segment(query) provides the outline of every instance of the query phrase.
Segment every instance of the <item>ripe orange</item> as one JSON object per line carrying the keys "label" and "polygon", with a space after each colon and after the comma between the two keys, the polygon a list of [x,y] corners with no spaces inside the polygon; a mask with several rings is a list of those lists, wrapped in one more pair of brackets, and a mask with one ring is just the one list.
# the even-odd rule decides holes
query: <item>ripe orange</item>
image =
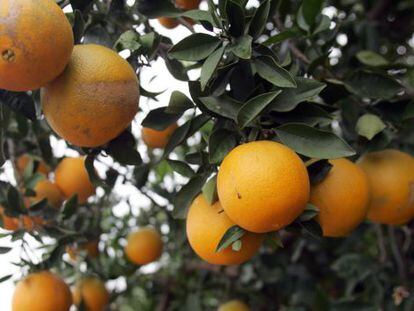
{"label": "ripe orange", "polygon": [[139,95],[139,83],[135,72],[129,63],[112,50],[102,46],[90,44],[91,45],[79,45],[75,46],[70,62],[62,75],[42,89],[42,105],[45,116],[49,124],[56,133],[72,144],[83,147],[96,147],[105,144],[116,137],[129,126],[138,111]]}
{"label": "ripe orange", "polygon": [[41,272],[31,274],[17,284],[13,297],[12,304],[12,310],[15,311],[67,311],[70,309],[72,302],[72,298],[71,293],[68,287],[62,279],[48,271],[43,271]]}
{"label": "ripe orange", "polygon": [[241,145],[232,150],[225,158],[218,173],[217,188],[220,201],[228,217],[235,223],[241,227],[252,232],[261,233],[279,230],[294,221],[303,211],[309,199],[310,186],[308,173],[304,164],[297,154],[284,145],[271,141],[257,141]]}
{"label": "ripe orange", "polygon": [[48,199],[48,204],[53,207],[59,208],[63,201],[63,196],[58,186],[54,183],[48,180],[40,180],[36,185],[34,189],[36,193],[35,197],[30,198],[31,203],[34,204],[44,199]]}
{"label": "ripe orange", "polygon": [[65,197],[69,198],[76,194],[78,195],[78,201],[82,204],[86,202],[90,196],[91,196],[95,193],[95,189],[89,178],[87,171],[84,165],[85,160],[82,156],[77,158],[66,158],[61,161],[57,167],[55,173],[55,182],[62,192]]}
{"label": "ripe orange", "polygon": [[186,222],[187,238],[192,248],[197,255],[210,264],[223,265],[231,265],[240,264],[246,262],[256,254],[262,243],[264,235],[247,232],[241,239],[242,247],[240,251],[234,251],[231,246],[216,253],[216,249],[226,231],[235,225],[227,216],[221,207],[220,202],[210,205],[203,195],[199,195],[193,202],[188,213]]}
{"label": "ripe orange", "polygon": [[168,143],[171,136],[177,128],[179,126],[175,123],[174,123],[162,131],[158,131],[150,128],[142,128],[142,138],[144,142],[148,147],[153,149],[158,148],[164,148],[167,144]]}
{"label": "ripe orange", "polygon": [[144,265],[156,261],[160,257],[162,253],[163,243],[160,235],[155,229],[151,228],[145,228],[129,234],[127,240],[127,244],[125,248],[125,252],[128,259],[133,263],[140,265]]}
{"label": "ripe orange", "polygon": [[358,165],[367,173],[369,179],[371,194],[371,200],[368,210],[368,219],[374,222],[393,225],[401,225],[406,223],[414,217],[414,158],[407,154],[397,150],[388,149],[378,152],[374,152],[366,154],[358,161]]}
{"label": "ripe orange", "polygon": [[179,24],[178,20],[174,18],[166,17],[160,17],[159,19],[158,17],[158,22],[163,26],[168,29],[172,29],[177,27]]}
{"label": "ripe orange", "polygon": [[218,311],[250,311],[250,308],[240,300],[233,300],[219,306]]}
{"label": "ripe orange", "polygon": [[48,166],[42,161],[38,161],[37,159],[33,158],[26,154],[24,154],[17,158],[16,164],[19,175],[23,175],[25,170],[29,164],[29,163],[33,162],[34,167],[36,167],[35,173],[39,173],[44,175],[46,176],[48,175],[50,170]]}
{"label": "ripe orange", "polygon": [[201,0],[177,0],[175,1],[176,7],[177,7],[184,10],[193,10],[198,8],[200,3],[201,3]]}
{"label": "ripe orange", "polygon": [[15,91],[27,91],[40,88],[61,74],[68,62],[74,45],[74,39],[71,26],[60,7],[52,0],[1,0],[0,7],[0,88]]}
{"label": "ripe orange", "polygon": [[109,294],[104,285],[102,281],[97,278],[93,277],[89,277],[82,280],[77,284],[73,293],[73,301],[76,306],[80,306],[82,301],[88,311],[103,311],[109,302]]}
{"label": "ripe orange", "polygon": [[19,229],[19,222],[18,218],[8,217],[9,216],[5,215],[4,208],[0,206],[0,216],[2,223],[2,228],[9,231],[14,231],[18,229]]}
{"label": "ripe orange", "polygon": [[323,231],[323,235],[329,237],[339,237],[346,236],[360,224],[366,217],[370,196],[368,178],[362,169],[347,159],[338,159],[329,161],[333,166],[331,170],[323,181],[311,187],[311,193],[310,202],[319,208],[320,212],[317,219],[320,224]]}
{"label": "ripe orange", "polygon": [[93,240],[85,243],[81,243],[81,244],[74,246],[76,245],[66,247],[66,251],[71,259],[75,261],[76,261],[78,254],[82,251],[86,251],[87,254],[89,258],[95,258],[99,256],[99,241],[97,240]]}

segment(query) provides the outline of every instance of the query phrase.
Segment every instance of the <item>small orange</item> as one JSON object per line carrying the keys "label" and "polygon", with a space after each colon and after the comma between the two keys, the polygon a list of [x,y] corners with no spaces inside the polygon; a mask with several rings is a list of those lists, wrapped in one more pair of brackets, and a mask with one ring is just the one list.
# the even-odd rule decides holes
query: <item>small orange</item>
{"label": "small orange", "polygon": [[86,202],[90,196],[91,196],[95,193],[95,189],[89,178],[88,172],[85,167],[85,160],[82,156],[77,158],[66,158],[61,161],[58,165],[55,172],[55,182],[65,197],[65,198],[69,198],[76,194],[78,195],[78,201],[82,204]]}
{"label": "small orange", "polygon": [[151,228],[144,228],[129,234],[127,240],[127,244],[125,248],[125,253],[128,259],[133,263],[140,265],[144,265],[155,261],[161,256],[163,247],[163,243],[160,235],[155,229]]}
{"label": "small orange", "polygon": [[310,185],[309,178],[306,167],[298,155],[291,149],[279,143],[271,141],[255,141],[238,146],[227,155],[222,163],[218,174],[217,187],[219,198],[225,212],[232,221],[241,227],[251,232],[262,233],[278,230],[290,224],[303,212],[309,199]]}
{"label": "small orange", "polygon": [[34,167],[36,167],[35,173],[39,173],[44,175],[46,176],[49,174],[50,168],[42,161],[37,160],[36,158],[32,158],[32,157],[26,154],[19,156],[16,162],[17,169],[19,174],[22,175],[24,174],[25,170],[29,164],[29,163],[33,162]]}
{"label": "small orange", "polygon": [[218,311],[250,311],[250,308],[240,300],[232,300],[219,306]]}
{"label": "small orange", "polygon": [[74,39],[71,25],[58,5],[52,0],[0,0],[0,88],[15,91],[27,91],[40,88],[61,74],[68,62],[74,45]]}
{"label": "small orange", "polygon": [[93,277],[89,277],[81,280],[76,286],[73,293],[73,299],[75,306],[80,306],[82,302],[88,311],[103,311],[109,302],[109,294],[104,284],[100,279]]}
{"label": "small orange", "polygon": [[150,128],[142,128],[142,138],[144,142],[148,147],[153,149],[158,148],[165,148],[165,147],[168,143],[171,136],[177,128],[179,126],[175,123],[174,123],[162,131],[158,131]]}
{"label": "small orange", "polygon": [[216,253],[216,248],[227,230],[235,225],[227,216],[221,207],[220,202],[210,205],[201,193],[193,202],[189,210],[186,222],[187,238],[192,248],[197,255],[210,264],[223,265],[234,265],[243,263],[247,261],[255,255],[262,244],[264,235],[247,232],[241,239],[242,246],[239,251],[233,250],[231,246]]}
{"label": "small orange", "polygon": [[60,207],[63,201],[63,196],[58,186],[54,183],[48,180],[40,180],[36,185],[34,189],[35,193],[36,192],[35,196],[30,198],[31,203],[34,204],[44,199],[48,199],[48,204],[53,207],[58,208]]}
{"label": "small orange", "polygon": [[168,29],[172,29],[176,28],[179,24],[178,20],[176,18],[164,17],[160,17],[159,19],[158,17],[158,22],[163,26]]}
{"label": "small orange", "polygon": [[64,139],[74,145],[84,147],[95,147],[103,145],[115,138],[128,127],[138,111],[139,99],[139,84],[137,76],[131,65],[114,51],[102,46],[91,44],[85,45],[76,45],[69,63],[62,75],[42,89],[41,98],[43,110],[47,121],[54,131]]}
{"label": "small orange", "polygon": [[368,210],[368,219],[374,222],[383,224],[398,225],[407,224],[414,216],[414,158],[408,154],[397,150],[388,149],[382,151],[369,153],[363,156],[357,163],[368,175],[371,193],[371,200]]}
{"label": "small orange", "polygon": [[0,216],[2,223],[2,228],[9,231],[14,231],[19,229],[19,222],[18,218],[8,217],[9,216],[5,215],[4,208],[0,206]]}
{"label": "small orange", "polygon": [[310,202],[320,209],[317,219],[321,226],[323,231],[323,235],[329,237],[341,237],[346,236],[360,224],[366,217],[370,196],[368,178],[362,169],[350,161],[344,158],[329,161],[333,166],[325,179],[321,182],[311,187],[311,193]]}
{"label": "small orange", "polygon": [[175,1],[176,7],[177,7],[184,10],[191,10],[198,9],[199,6],[201,2],[201,0],[177,0]]}
{"label": "small orange", "polygon": [[66,251],[71,259],[74,261],[76,261],[79,252],[83,251],[87,251],[86,252],[89,258],[95,258],[99,256],[99,241],[97,240],[93,240],[85,243],[82,243],[78,245],[66,246]]}
{"label": "small orange", "polygon": [[18,283],[13,296],[12,305],[12,311],[68,311],[72,304],[72,298],[70,290],[64,281],[59,277],[48,271],[41,271],[43,272],[32,273]]}

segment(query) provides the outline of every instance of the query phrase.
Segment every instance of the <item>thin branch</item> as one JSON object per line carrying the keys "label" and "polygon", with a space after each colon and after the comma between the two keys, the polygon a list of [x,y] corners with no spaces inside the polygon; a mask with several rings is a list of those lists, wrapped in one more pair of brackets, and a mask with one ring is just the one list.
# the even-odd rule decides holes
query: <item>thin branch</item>
{"label": "thin branch", "polygon": [[405,280],[406,278],[406,273],[405,275],[406,269],[405,264],[401,254],[395,234],[395,229],[392,225],[388,226],[388,232],[391,250],[395,261],[397,266],[398,273],[401,279]]}
{"label": "thin branch", "polygon": [[377,236],[377,240],[379,252],[379,261],[382,265],[383,264],[386,262],[387,258],[387,254],[385,245],[385,241],[383,233],[381,224],[374,224],[375,231]]}

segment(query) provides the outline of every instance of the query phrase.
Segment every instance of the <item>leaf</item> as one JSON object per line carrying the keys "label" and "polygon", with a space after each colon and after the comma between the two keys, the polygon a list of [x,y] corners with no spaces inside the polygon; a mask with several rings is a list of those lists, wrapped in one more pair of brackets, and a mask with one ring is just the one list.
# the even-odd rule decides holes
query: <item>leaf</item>
{"label": "leaf", "polygon": [[[144,15],[149,18],[154,18],[166,16],[175,16],[181,14],[180,10],[177,9],[172,2],[163,0],[139,0],[138,3],[138,12]],[[82,0],[77,0],[80,1]]]}
{"label": "leaf", "polygon": [[178,91],[174,91],[171,95],[169,104],[167,108],[165,110],[166,113],[171,114],[181,114],[185,112],[185,111],[189,109],[194,108],[194,105],[192,101],[184,94]]}
{"label": "leaf", "polygon": [[281,126],[276,129],[276,132],[278,136],[283,143],[297,152],[308,157],[320,159],[332,159],[351,156],[355,154],[355,151],[341,138],[331,132],[316,129],[304,124],[296,123],[290,123]]}
{"label": "leaf", "polygon": [[100,186],[104,188],[107,188],[107,186],[104,181],[105,180],[102,180],[95,169],[94,164],[95,159],[95,155],[93,154],[91,154],[87,156],[85,160],[85,167],[88,173],[89,178],[92,183],[96,186]]}
{"label": "leaf", "polygon": [[179,192],[174,196],[173,203],[174,207],[173,214],[174,219],[185,219],[189,208],[192,202],[195,198],[200,192],[205,183],[207,178],[202,175],[196,175],[187,184],[183,186]]}
{"label": "leaf", "polygon": [[294,79],[288,71],[278,65],[271,57],[267,56],[262,56],[262,57],[255,59],[254,62],[257,72],[259,76],[276,86],[284,88],[296,88],[297,85]]}
{"label": "leaf", "polygon": [[408,120],[414,118],[414,102],[410,102],[406,107],[403,114],[403,120]]}
{"label": "leaf", "polygon": [[184,142],[189,132],[191,125],[191,121],[188,121],[181,126],[177,128],[171,136],[164,150],[164,156],[166,156],[171,152],[179,145]]}
{"label": "leaf", "polygon": [[181,16],[189,18],[196,21],[204,21],[208,22],[213,25],[217,27],[218,26],[213,17],[208,11],[201,10],[195,9],[197,10],[191,10],[182,12],[181,15]]}
{"label": "leaf", "polygon": [[260,5],[255,12],[250,24],[249,31],[250,36],[254,38],[256,38],[260,36],[263,32],[265,28],[269,16],[270,10],[270,4],[269,0],[264,0]]}
{"label": "leaf", "polygon": [[78,208],[78,198],[77,194],[75,194],[67,200],[65,202],[62,209],[62,215],[64,220],[66,220],[73,216],[76,212]]}
{"label": "leaf", "polygon": [[195,174],[193,170],[187,163],[180,161],[168,159],[167,161],[170,166],[174,171],[183,176],[191,178]]}
{"label": "leaf", "polygon": [[84,34],[85,28],[85,21],[82,14],[80,10],[75,9],[74,12],[73,32],[74,36],[74,41],[76,44],[80,43],[82,38]]}
{"label": "leaf", "polygon": [[225,249],[231,245],[238,240],[239,240],[243,237],[246,232],[245,230],[236,225],[231,227],[225,232],[225,233],[218,244],[216,248],[216,252],[219,252]]}
{"label": "leaf", "polygon": [[288,39],[297,37],[300,35],[300,31],[298,29],[294,28],[292,28],[279,33],[271,37],[264,42],[262,43],[265,45],[269,45],[278,43]]}
{"label": "leaf", "polygon": [[139,41],[139,34],[136,32],[132,30],[127,30],[126,32],[122,33],[114,45],[118,51],[121,51],[127,49],[131,51],[132,52],[139,50],[142,46]]}
{"label": "leaf", "polygon": [[106,149],[107,153],[113,157],[116,161],[123,165],[142,165],[142,159],[140,154],[137,149],[136,142],[134,136],[128,131],[124,131],[123,133],[109,143]]}
{"label": "leaf", "polygon": [[226,97],[202,97],[198,99],[207,107],[207,109],[223,117],[230,119],[235,120],[238,112],[242,104],[230,98]]}
{"label": "leaf", "polygon": [[365,71],[357,71],[344,81],[346,88],[352,93],[358,96],[363,98],[382,99],[389,99],[393,97],[402,91],[402,87],[398,81],[391,77],[387,75]]}
{"label": "leaf", "polygon": [[225,129],[220,129],[215,131],[210,135],[209,142],[209,159],[210,163],[216,164],[221,162],[228,153],[237,145],[237,141],[233,131]]}
{"label": "leaf", "polygon": [[205,61],[201,69],[201,74],[200,78],[201,88],[203,92],[208,83],[215,72],[223,56],[225,49],[224,45],[211,54]]}
{"label": "leaf", "polygon": [[357,59],[363,64],[369,66],[375,67],[388,65],[389,63],[383,56],[372,51],[364,50],[363,51],[359,51],[356,55]]}
{"label": "leaf", "polygon": [[5,254],[11,251],[13,249],[10,247],[0,247],[0,255]]}
{"label": "leaf", "polygon": [[245,35],[236,39],[234,44],[230,47],[230,51],[234,53],[237,57],[244,59],[250,59],[252,54],[252,42],[253,38],[249,35]]}
{"label": "leaf", "polygon": [[2,283],[12,278],[13,276],[13,274],[9,274],[9,275],[4,276],[0,278],[0,283]]}
{"label": "leaf", "polygon": [[318,208],[314,205],[310,203],[308,203],[304,211],[299,217],[298,221],[302,222],[306,222],[311,220],[316,217],[319,213],[319,208]]}
{"label": "leaf", "polygon": [[333,165],[328,162],[330,161],[324,160],[319,160],[307,166],[307,169],[311,184],[316,184],[324,180],[325,178],[329,173],[333,166]]}
{"label": "leaf", "polygon": [[296,77],[295,80],[298,88],[292,88],[283,90],[281,94],[275,99],[269,107],[272,111],[284,112],[291,111],[300,103],[313,98],[319,94],[327,85],[315,80],[306,78]]}
{"label": "leaf", "polygon": [[168,113],[165,111],[169,108],[165,107],[161,107],[153,110],[148,113],[148,114],[142,122],[142,126],[145,127],[153,129],[158,131],[162,131],[166,129],[171,125],[177,121],[181,116],[181,113]]}
{"label": "leaf", "polygon": [[386,127],[385,123],[376,115],[367,113],[369,114],[365,114],[358,119],[356,126],[356,130],[359,135],[371,140],[379,133],[383,131]]}
{"label": "leaf", "polygon": [[304,0],[298,12],[298,24],[303,30],[308,31],[314,26],[316,21],[316,17],[320,14],[324,0]]}
{"label": "leaf", "polygon": [[175,45],[170,49],[169,54],[172,58],[189,61],[199,61],[204,59],[214,52],[221,43],[221,41],[216,37],[201,33],[195,33],[184,39]]}
{"label": "leaf", "polygon": [[227,0],[226,5],[226,13],[228,21],[230,25],[229,33],[236,38],[243,35],[244,34],[245,26],[245,17],[244,10],[239,1],[235,0]]}
{"label": "leaf", "polygon": [[213,177],[209,179],[202,189],[202,192],[205,198],[210,205],[212,205],[216,202],[218,201],[217,184],[217,175],[214,175]]}
{"label": "leaf", "polygon": [[251,99],[241,107],[238,113],[237,118],[237,122],[241,128],[243,128],[250,124],[254,119],[256,119],[265,108],[282,92],[280,90],[275,92],[271,92],[262,94],[255,97]]}
{"label": "leaf", "polygon": [[70,0],[70,3],[73,9],[74,10],[78,10],[82,12],[83,12],[90,6],[91,6],[94,1],[95,0]]}

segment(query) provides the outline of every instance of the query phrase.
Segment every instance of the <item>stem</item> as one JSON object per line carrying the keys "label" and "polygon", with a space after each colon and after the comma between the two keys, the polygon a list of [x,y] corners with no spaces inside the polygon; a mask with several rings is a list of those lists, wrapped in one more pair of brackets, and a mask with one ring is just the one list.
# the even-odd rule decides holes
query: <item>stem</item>
{"label": "stem", "polygon": [[387,254],[385,245],[385,241],[383,233],[381,224],[374,224],[374,228],[377,236],[378,247],[379,251],[379,261],[382,265],[383,264],[386,262],[387,258]]}
{"label": "stem", "polygon": [[399,276],[404,280],[406,279],[405,271],[406,271],[405,265],[400,250],[398,246],[397,241],[395,234],[395,230],[393,226],[389,225],[391,226],[388,226],[388,232],[391,249],[394,259],[396,263]]}

